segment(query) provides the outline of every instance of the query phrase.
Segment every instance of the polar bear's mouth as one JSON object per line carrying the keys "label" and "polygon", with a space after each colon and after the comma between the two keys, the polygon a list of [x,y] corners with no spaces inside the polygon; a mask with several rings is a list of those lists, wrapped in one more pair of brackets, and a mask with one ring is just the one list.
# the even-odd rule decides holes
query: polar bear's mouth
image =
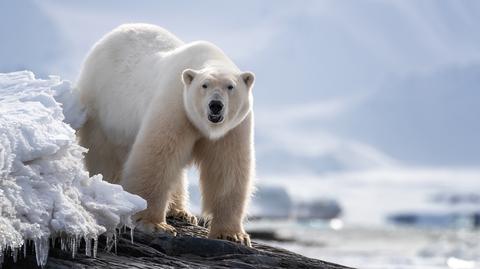
{"label": "polar bear's mouth", "polygon": [[208,117],[209,121],[211,121],[213,123],[218,123],[222,122],[224,118],[223,117],[222,115],[215,115],[209,114]]}

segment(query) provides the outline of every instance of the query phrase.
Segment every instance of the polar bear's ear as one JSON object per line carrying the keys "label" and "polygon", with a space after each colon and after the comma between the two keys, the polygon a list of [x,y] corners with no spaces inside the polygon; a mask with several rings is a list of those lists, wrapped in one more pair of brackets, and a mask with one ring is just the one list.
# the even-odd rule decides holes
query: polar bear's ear
{"label": "polar bear's ear", "polygon": [[185,69],[182,74],[182,79],[183,83],[187,86],[189,86],[197,74],[197,72],[195,70],[191,69]]}
{"label": "polar bear's ear", "polygon": [[246,71],[248,72],[243,72],[240,76],[246,85],[248,89],[251,89],[254,83],[255,77],[255,75],[251,72]]}

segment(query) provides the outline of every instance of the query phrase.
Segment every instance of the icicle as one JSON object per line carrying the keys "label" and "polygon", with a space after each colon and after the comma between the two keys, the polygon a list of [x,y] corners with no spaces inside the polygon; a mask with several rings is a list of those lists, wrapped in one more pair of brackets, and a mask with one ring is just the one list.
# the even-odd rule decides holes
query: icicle
{"label": "icicle", "polygon": [[96,235],[93,239],[94,243],[93,250],[93,257],[96,258],[97,256],[98,241],[98,237]]}
{"label": "icicle", "polygon": [[110,251],[110,246],[109,248],[110,244],[110,234],[107,234],[106,241],[106,250],[109,251]]}
{"label": "icicle", "polygon": [[4,254],[3,256],[4,250],[3,251],[2,246],[0,246],[0,268],[1,268],[4,261]]}
{"label": "icicle", "polygon": [[89,237],[87,236],[88,237],[84,237],[85,243],[86,244],[85,247],[85,255],[89,257],[91,256],[91,241]]}
{"label": "icicle", "polygon": [[117,232],[115,229],[114,234],[114,244],[115,254],[117,254]]}
{"label": "icicle", "polygon": [[46,264],[48,256],[49,248],[48,236],[47,238],[43,237],[45,238],[38,238],[34,240],[35,250],[36,255],[37,265],[42,267]]}
{"label": "icicle", "polygon": [[70,249],[72,253],[72,259],[74,259],[76,254],[77,248],[76,242],[76,238],[74,237],[72,238],[71,239],[71,245],[70,243],[71,249]]}
{"label": "icicle", "polygon": [[27,254],[28,241],[25,241],[23,245],[23,250],[24,258],[26,258]]}
{"label": "icicle", "polygon": [[67,246],[65,241],[64,237],[61,237],[60,239],[61,249],[62,251],[66,251]]}
{"label": "icicle", "polygon": [[108,232],[106,236],[106,245],[105,250],[108,252],[110,252],[113,246],[113,242],[112,238],[113,236],[111,232]]}
{"label": "icicle", "polygon": [[133,239],[134,235],[134,227],[130,227],[130,232],[131,242],[133,245],[134,241]]}
{"label": "icicle", "polygon": [[77,235],[75,236],[76,240],[75,241],[76,245],[75,246],[77,250],[77,254],[79,249],[80,249],[81,237]]}
{"label": "icicle", "polygon": [[53,235],[51,237],[51,247],[54,248],[55,248],[55,245],[57,236]]}
{"label": "icicle", "polygon": [[18,248],[13,248],[11,254],[13,258],[14,263],[18,262],[17,261],[18,253]]}

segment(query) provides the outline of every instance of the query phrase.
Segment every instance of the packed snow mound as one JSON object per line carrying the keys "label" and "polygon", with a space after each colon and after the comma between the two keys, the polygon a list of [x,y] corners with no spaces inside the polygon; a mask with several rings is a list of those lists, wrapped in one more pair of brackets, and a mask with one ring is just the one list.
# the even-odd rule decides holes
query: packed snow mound
{"label": "packed snow mound", "polygon": [[[0,74],[0,239],[0,265],[6,249],[10,248],[15,256],[26,240],[32,240],[35,244],[38,265],[44,265],[48,256],[49,238],[60,236],[65,244],[74,254],[80,239],[96,241],[98,235],[107,232],[114,234],[116,228],[132,225],[130,218],[133,214],[146,208],[146,202],[142,198],[124,191],[121,186],[107,183],[98,175],[90,178],[82,162],[83,154],[86,150],[77,144],[74,128],[79,128],[85,119],[85,114],[72,91],[69,83],[52,76],[45,80],[35,79],[34,74],[27,71],[4,74]],[[92,250],[87,248],[88,256]]]}

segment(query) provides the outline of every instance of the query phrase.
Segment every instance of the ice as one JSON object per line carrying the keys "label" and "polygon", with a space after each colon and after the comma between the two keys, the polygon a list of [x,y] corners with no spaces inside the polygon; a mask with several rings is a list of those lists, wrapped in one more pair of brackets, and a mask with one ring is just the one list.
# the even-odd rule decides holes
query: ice
{"label": "ice", "polygon": [[16,263],[18,255],[18,250],[16,247],[14,250],[13,248],[12,255],[13,259],[15,263]]}
{"label": "ice", "polygon": [[106,241],[105,250],[110,251],[111,247],[111,238],[110,234],[107,234],[106,239]]}
{"label": "ice", "polygon": [[62,251],[66,251],[67,250],[66,243],[65,239],[63,237],[59,240],[61,240],[61,249]]}
{"label": "ice", "polygon": [[284,218],[288,218],[292,216],[293,203],[289,194],[284,187],[259,185],[256,190],[255,195],[252,200],[250,209],[249,210],[249,215],[254,218],[270,218],[275,219]]}
{"label": "ice", "polygon": [[71,241],[70,243],[71,247],[70,247],[72,254],[72,258],[75,258],[77,251],[78,248],[77,239],[78,238],[74,237],[70,239],[72,240]]}
{"label": "ice", "polygon": [[85,238],[85,255],[87,256],[91,256],[91,239],[89,238]]}
{"label": "ice", "polygon": [[115,255],[117,252],[117,233],[116,230],[113,234],[114,246]]}
{"label": "ice", "polygon": [[80,105],[69,83],[53,76],[46,79],[36,79],[33,73],[26,71],[0,74],[0,206],[0,263],[9,248],[16,258],[17,252],[31,239],[35,247],[38,265],[45,265],[48,257],[49,239],[60,238],[61,249],[71,251],[75,257],[81,240],[86,240],[86,253],[92,253],[91,240],[94,240],[93,256],[96,256],[97,237],[101,234],[107,232],[111,233],[126,225],[132,227],[130,216],[147,207],[146,203],[142,198],[124,191],[121,186],[108,183],[102,180],[101,174],[90,178],[83,165],[83,154],[86,150],[77,144],[74,128],[79,128],[85,120],[85,111]]}
{"label": "ice", "polygon": [[134,230],[134,227],[130,227],[130,235],[132,245],[134,242],[133,236],[134,232],[133,234]]}
{"label": "ice", "polygon": [[98,242],[98,238],[94,238],[93,241],[94,241],[93,252],[93,257],[96,258],[97,256]]}
{"label": "ice", "polygon": [[45,236],[34,240],[35,249],[37,264],[42,266],[45,265],[48,257],[49,246],[48,242],[49,238]]}

